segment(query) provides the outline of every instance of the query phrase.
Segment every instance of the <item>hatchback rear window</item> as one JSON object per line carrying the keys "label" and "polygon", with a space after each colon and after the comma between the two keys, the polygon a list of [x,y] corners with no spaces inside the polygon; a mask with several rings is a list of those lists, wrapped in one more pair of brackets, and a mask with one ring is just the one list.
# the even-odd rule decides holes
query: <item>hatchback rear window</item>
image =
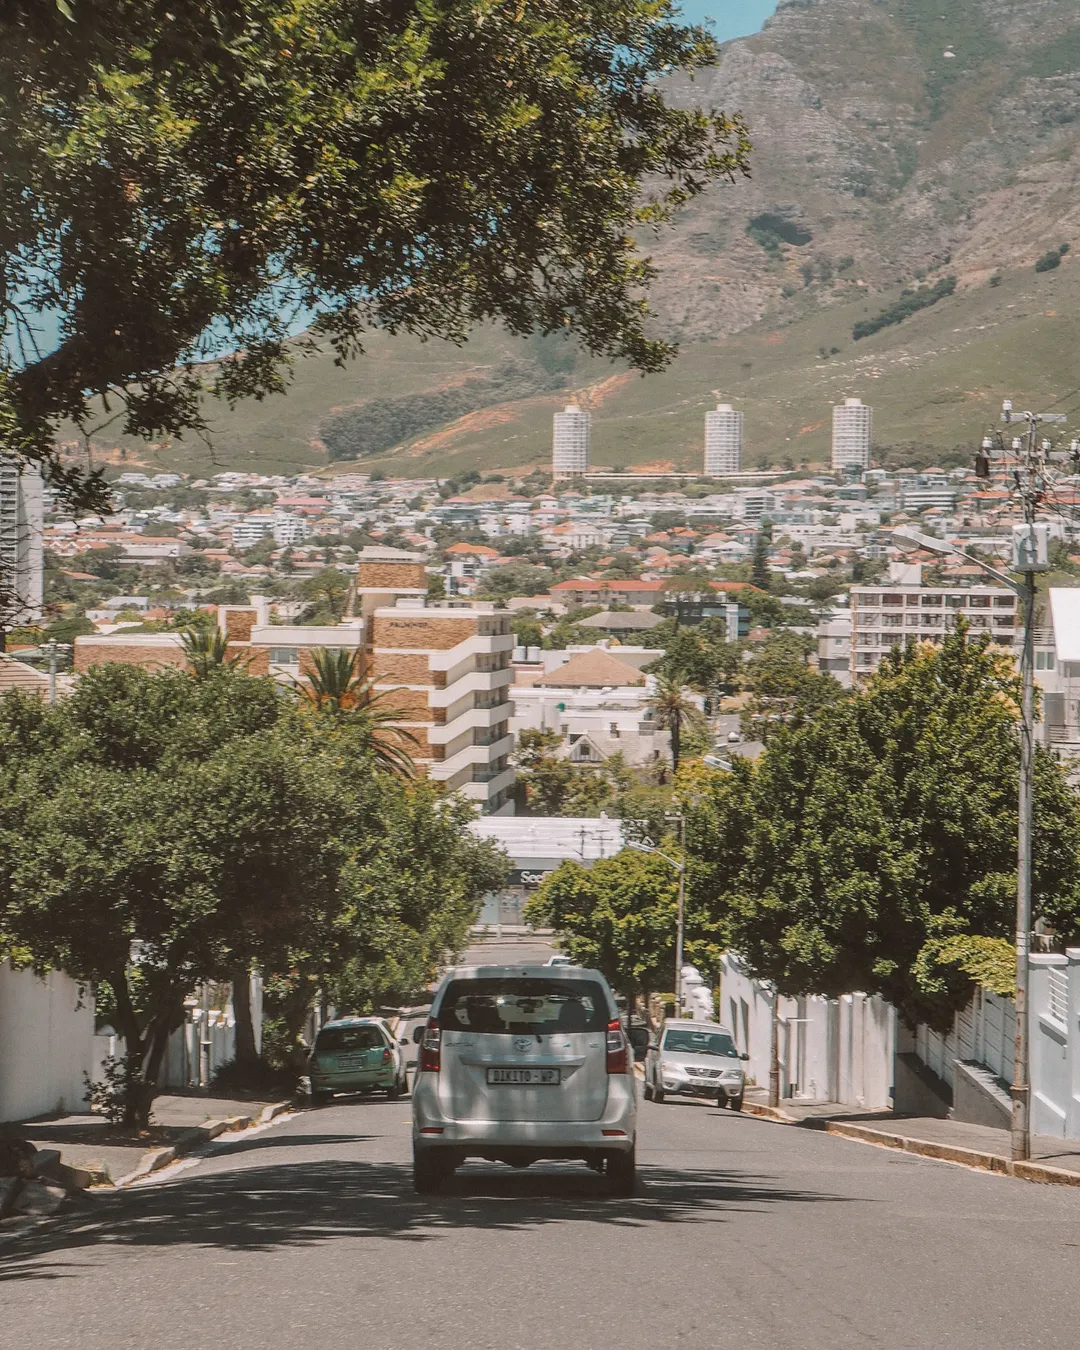
{"label": "hatchback rear window", "polygon": [[315,1044],[315,1050],[319,1052],[329,1052],[367,1050],[384,1047],[387,1043],[377,1028],[372,1026],[358,1026],[354,1027],[324,1027],[318,1034]]}
{"label": "hatchback rear window", "polygon": [[594,981],[581,980],[509,977],[452,981],[446,989],[438,1014],[439,1025],[445,1031],[469,1031],[484,1034],[544,1034],[604,1031],[609,1021],[608,1003],[603,987]]}

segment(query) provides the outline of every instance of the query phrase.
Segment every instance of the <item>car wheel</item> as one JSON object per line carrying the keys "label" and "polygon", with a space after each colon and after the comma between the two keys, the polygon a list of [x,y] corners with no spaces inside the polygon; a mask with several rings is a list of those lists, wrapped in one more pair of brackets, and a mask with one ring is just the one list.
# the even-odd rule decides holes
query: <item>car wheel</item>
{"label": "car wheel", "polygon": [[314,1107],[324,1105],[330,1100],[332,1093],[325,1091],[312,1089],[309,1094],[310,1104]]}
{"label": "car wheel", "polygon": [[440,1190],[444,1181],[453,1169],[446,1166],[443,1161],[430,1151],[413,1151],[413,1187],[415,1192],[421,1194],[434,1194]]}
{"label": "car wheel", "polygon": [[743,1106],[743,1094],[741,1094],[737,1097],[728,1099],[728,1105],[731,1110],[736,1111],[741,1111]]}
{"label": "car wheel", "polygon": [[613,1196],[623,1198],[633,1196],[636,1183],[636,1149],[632,1148],[629,1152],[612,1152],[608,1154],[606,1168],[609,1193]]}
{"label": "car wheel", "polygon": [[654,1098],[654,1093],[652,1085],[648,1079],[645,1079],[643,1086],[643,1096],[646,1101],[652,1101]]}
{"label": "car wheel", "polygon": [[653,1089],[653,1101],[659,1104],[663,1104],[665,1100],[665,1092],[659,1085],[655,1085]]}

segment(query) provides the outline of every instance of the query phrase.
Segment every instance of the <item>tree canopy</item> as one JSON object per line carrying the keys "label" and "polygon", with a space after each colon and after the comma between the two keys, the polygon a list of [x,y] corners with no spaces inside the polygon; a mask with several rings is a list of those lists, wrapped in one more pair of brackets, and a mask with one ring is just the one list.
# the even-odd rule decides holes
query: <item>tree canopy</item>
{"label": "tree canopy", "polygon": [[[909,1019],[947,1024],[972,987],[963,963],[939,945],[953,935],[1008,938],[1015,916],[1019,685],[1011,662],[982,638],[970,641],[960,632],[947,637],[941,649],[915,646],[893,652],[864,690],[778,732],[755,768],[741,767],[739,780],[702,794],[690,846],[700,855],[698,885],[709,887],[714,913],[726,916],[730,941],[756,973],[789,994],[881,993]],[[1080,932],[1080,806],[1055,760],[1041,748],[1036,755],[1035,906],[1070,941]]]}
{"label": "tree canopy", "polygon": [[[517,334],[571,332],[588,348],[650,371],[664,365],[672,349],[646,335],[645,289],[653,271],[634,241],[713,180],[747,171],[749,146],[739,117],[669,106],[657,77],[673,69],[695,70],[713,61],[716,45],[703,29],[681,25],[671,0],[598,0],[563,4],[323,0],[112,0],[9,0],[0,19],[0,132],[5,156],[0,195],[0,308],[11,441],[50,460],[53,428],[65,417],[85,426],[100,399],[120,413],[123,432],[158,439],[205,427],[204,391],[232,400],[282,390],[293,348],[288,334],[306,319],[342,360],[356,353],[370,328],[463,340],[476,323],[497,319]],[[95,499],[94,481],[82,484],[82,500]]]}

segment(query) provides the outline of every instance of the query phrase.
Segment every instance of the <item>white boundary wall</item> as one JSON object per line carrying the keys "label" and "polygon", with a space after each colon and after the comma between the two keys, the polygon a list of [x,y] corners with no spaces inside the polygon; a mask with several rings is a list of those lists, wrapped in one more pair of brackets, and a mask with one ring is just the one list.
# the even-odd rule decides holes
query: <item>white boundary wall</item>
{"label": "white boundary wall", "polygon": [[[885,1109],[891,1105],[896,1029],[896,1011],[882,999],[854,993],[835,1000],[816,997],[780,998],[778,1010],[780,1019],[779,1048],[782,1097],[801,1101],[826,1101],[872,1109]],[[769,986],[748,976],[735,956],[727,953],[721,962],[720,1022],[731,1031],[740,1051],[749,1052],[748,1072],[759,1087],[769,1085],[771,1025],[774,996]]]}
{"label": "white boundary wall", "polygon": [[51,972],[41,979],[30,970],[15,970],[7,961],[0,963],[0,1121],[15,1121],[56,1112],[80,1110],[85,1100],[84,1074],[93,1074],[94,1065],[94,1002],[91,994],[62,972]]}

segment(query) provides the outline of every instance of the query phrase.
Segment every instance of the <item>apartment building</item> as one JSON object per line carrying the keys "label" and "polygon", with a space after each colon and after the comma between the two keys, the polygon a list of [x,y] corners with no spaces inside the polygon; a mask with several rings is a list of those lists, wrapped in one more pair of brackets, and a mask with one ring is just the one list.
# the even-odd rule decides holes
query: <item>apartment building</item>
{"label": "apartment building", "polygon": [[34,467],[0,455],[0,623],[10,626],[39,621],[43,613],[43,558],[44,484],[40,472]]}
{"label": "apartment building", "polygon": [[864,470],[869,468],[872,437],[872,408],[863,404],[859,398],[846,398],[843,404],[834,406],[832,413],[832,467],[835,472],[842,472],[846,470]]}
{"label": "apartment building", "polygon": [[508,727],[512,709],[509,697],[511,652],[514,645],[510,613],[485,604],[429,603],[422,597],[402,597],[393,604],[378,607],[371,613],[366,657],[377,690],[386,691],[385,703],[398,711],[401,726],[409,731],[419,745],[410,751],[428,776],[476,802],[486,814],[513,814],[512,790],[516,774],[508,759],[514,742]]}
{"label": "apartment building", "polygon": [[1046,627],[1036,626],[1033,636],[1035,681],[1042,690],[1042,717],[1036,728],[1036,738],[1055,749],[1059,755],[1070,758],[1080,757],[1080,587],[1050,588]]}
{"label": "apartment building", "polygon": [[940,641],[963,617],[974,634],[989,632],[1000,644],[1013,646],[1017,623],[1015,594],[1008,588],[990,585],[952,586],[923,586],[919,565],[893,565],[889,584],[851,587],[851,680],[864,679],[875,671],[884,655],[895,646],[902,645],[909,639]]}
{"label": "apartment building", "polygon": [[[512,814],[515,771],[508,761],[514,738],[509,734],[512,633],[510,613],[488,604],[426,601],[427,575],[422,557],[392,549],[370,548],[360,553],[356,585],[349,604],[354,614],[335,625],[316,626],[271,624],[268,601],[254,597],[251,606],[219,606],[218,626],[227,639],[227,655],[246,657],[248,672],[288,683],[300,682],[311,667],[312,653],[319,648],[357,652],[359,669],[372,678],[418,746],[406,745],[421,772],[477,803],[484,813]],[[115,660],[152,669],[187,667],[179,633],[117,634],[76,638],[75,672]]]}

